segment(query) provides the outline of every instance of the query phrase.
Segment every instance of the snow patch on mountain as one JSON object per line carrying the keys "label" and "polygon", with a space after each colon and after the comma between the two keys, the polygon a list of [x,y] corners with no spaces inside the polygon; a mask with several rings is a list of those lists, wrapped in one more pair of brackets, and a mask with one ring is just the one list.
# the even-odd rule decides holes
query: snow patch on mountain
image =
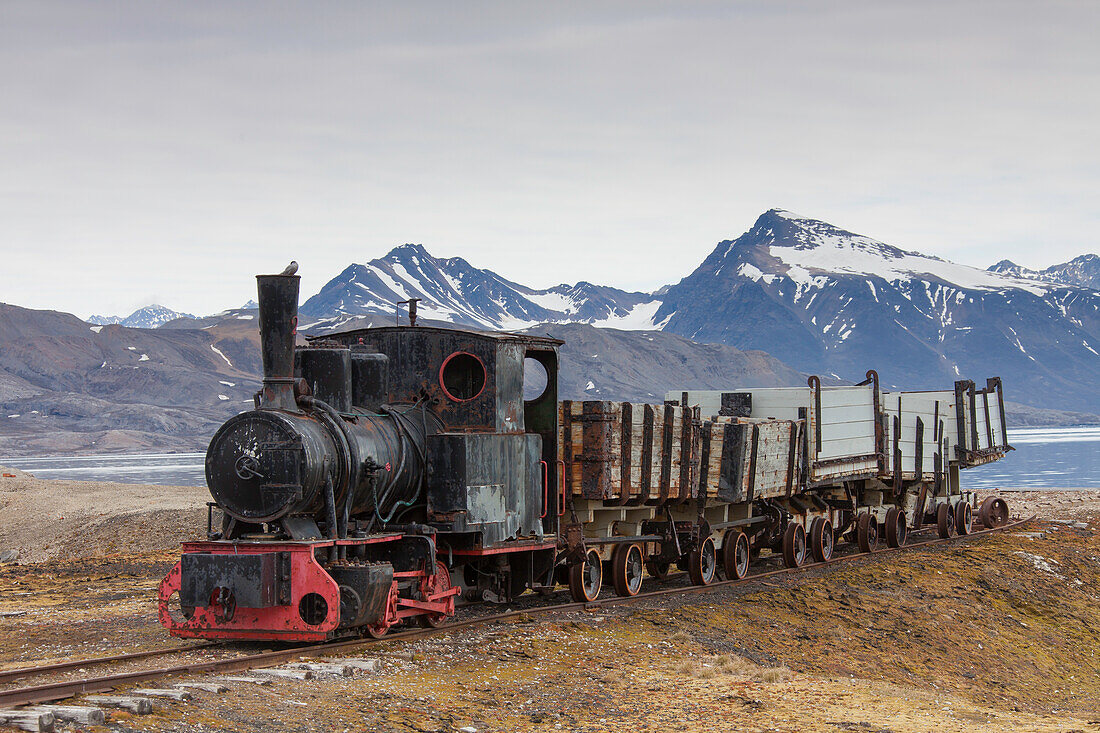
{"label": "snow patch on mountain", "polygon": [[879,278],[894,283],[924,276],[967,289],[1001,290],[1015,287],[1041,296],[1046,290],[1045,286],[1031,281],[954,263],[934,257],[900,249],[867,237],[844,231],[830,224],[782,210],[772,210],[776,217],[799,224],[799,230],[794,236],[777,241],[775,229],[767,229],[763,243],[770,237],[776,242],[767,249],[768,255],[787,266],[788,277],[806,283],[811,271]]}

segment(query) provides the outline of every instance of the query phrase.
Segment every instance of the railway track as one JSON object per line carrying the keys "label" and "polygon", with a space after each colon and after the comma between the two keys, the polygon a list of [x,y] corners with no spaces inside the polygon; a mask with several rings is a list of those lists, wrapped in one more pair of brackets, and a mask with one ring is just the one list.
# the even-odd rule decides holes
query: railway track
{"label": "railway track", "polygon": [[[86,693],[107,692],[120,685],[139,683],[174,675],[202,673],[229,673],[294,661],[301,657],[319,656],[368,647],[381,641],[413,639],[523,616],[540,615],[563,611],[590,610],[611,606],[629,604],[669,595],[703,593],[727,586],[750,584],[772,577],[795,574],[816,568],[928,547],[962,542],[996,532],[1017,528],[1033,520],[1033,516],[995,528],[976,530],[967,535],[910,542],[898,548],[882,548],[870,554],[859,552],[837,555],[825,562],[810,563],[796,568],[781,568],[749,575],[741,579],[716,581],[706,586],[689,585],[663,588],[627,597],[613,596],[593,601],[531,606],[499,613],[455,620],[439,628],[410,629],[390,634],[382,639],[358,638],[195,662],[0,690],[0,708],[55,701]],[[226,645],[218,642],[206,643],[17,669],[0,672],[0,683],[110,664],[177,655]]]}

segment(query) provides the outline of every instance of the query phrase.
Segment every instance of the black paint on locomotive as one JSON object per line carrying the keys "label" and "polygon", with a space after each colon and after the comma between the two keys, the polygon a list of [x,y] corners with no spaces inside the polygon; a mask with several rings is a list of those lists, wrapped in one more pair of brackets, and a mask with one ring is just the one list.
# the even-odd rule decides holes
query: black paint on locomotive
{"label": "black paint on locomotive", "polygon": [[[207,479],[213,497],[228,519],[220,536],[228,540],[261,530],[294,539],[340,538],[393,525],[419,525],[449,536],[448,548],[490,547],[517,538],[539,539],[557,533],[558,492],[546,490],[552,473],[544,469],[557,461],[557,339],[410,326],[367,329],[327,335],[295,348],[298,277],[293,275],[259,276],[259,306],[264,378],[259,407],[230,419],[213,437],[206,459]],[[530,401],[523,398],[524,359],[535,359],[548,374],[544,391]]]}

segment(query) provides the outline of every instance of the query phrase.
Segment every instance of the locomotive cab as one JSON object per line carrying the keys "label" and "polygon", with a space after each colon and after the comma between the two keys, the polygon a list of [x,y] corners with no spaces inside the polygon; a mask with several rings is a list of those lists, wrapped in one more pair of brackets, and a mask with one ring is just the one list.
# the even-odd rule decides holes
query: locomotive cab
{"label": "locomotive cab", "polygon": [[[339,344],[369,350],[386,358],[391,374],[384,401],[396,405],[413,405],[438,417],[442,428],[427,437],[423,506],[418,518],[448,536],[448,549],[455,550],[479,544],[490,549],[520,538],[540,539],[555,532],[557,492],[549,492],[550,466],[557,463],[557,339],[516,334],[476,332],[418,326],[377,328],[340,333],[314,339],[313,343]],[[533,369],[532,361],[546,372],[545,387],[532,399],[524,400],[525,361]]]}
{"label": "locomotive cab", "polygon": [[558,455],[558,339],[509,333],[489,333],[419,326],[394,326],[337,333],[311,340],[311,344],[341,345],[354,349],[365,349],[384,357],[390,368],[384,401],[396,405],[409,405],[437,416],[443,427],[426,438],[423,502],[412,515],[438,533],[439,553],[446,553],[454,565],[464,565],[464,578],[472,596],[505,600],[529,587],[551,584],[558,520],[564,509],[559,488],[561,459]]}

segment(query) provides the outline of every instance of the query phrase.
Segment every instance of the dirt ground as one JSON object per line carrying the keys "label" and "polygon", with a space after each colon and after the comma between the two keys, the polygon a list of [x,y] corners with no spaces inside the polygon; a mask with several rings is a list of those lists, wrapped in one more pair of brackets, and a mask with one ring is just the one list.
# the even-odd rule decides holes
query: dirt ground
{"label": "dirt ground", "polygon": [[206,503],[211,497],[205,488],[163,486],[86,481],[42,480],[17,469],[0,467],[0,552],[16,550],[21,563],[38,562],[49,559],[97,557],[177,548],[182,540],[202,538],[206,527]]}
{"label": "dirt ground", "polygon": [[[381,673],[305,681],[277,680],[268,688],[234,683],[224,695],[198,693],[190,703],[160,703],[151,717],[112,713],[109,730],[207,731],[211,730],[534,731],[949,731],[1100,731],[1100,492],[1009,492],[1012,513],[1042,517],[1027,528],[930,548],[894,553],[689,596],[671,596],[587,612],[533,616],[510,623],[454,630],[439,637],[374,645],[357,655],[383,659]],[[178,644],[155,623],[155,585],[174,559],[180,537],[205,530],[205,492],[186,498],[162,487],[111,486],[112,502],[95,501],[93,487],[76,487],[91,525],[72,529],[87,536],[84,546],[50,544],[43,562],[0,566],[0,667]],[[37,482],[23,478],[25,496],[4,505],[24,512],[60,501],[76,482]],[[147,526],[141,552],[130,552],[117,533]],[[113,513],[111,507],[132,508],[138,495],[152,503],[141,510]],[[172,528],[164,510],[185,518],[188,529]],[[8,507],[2,532],[10,532]]]}

